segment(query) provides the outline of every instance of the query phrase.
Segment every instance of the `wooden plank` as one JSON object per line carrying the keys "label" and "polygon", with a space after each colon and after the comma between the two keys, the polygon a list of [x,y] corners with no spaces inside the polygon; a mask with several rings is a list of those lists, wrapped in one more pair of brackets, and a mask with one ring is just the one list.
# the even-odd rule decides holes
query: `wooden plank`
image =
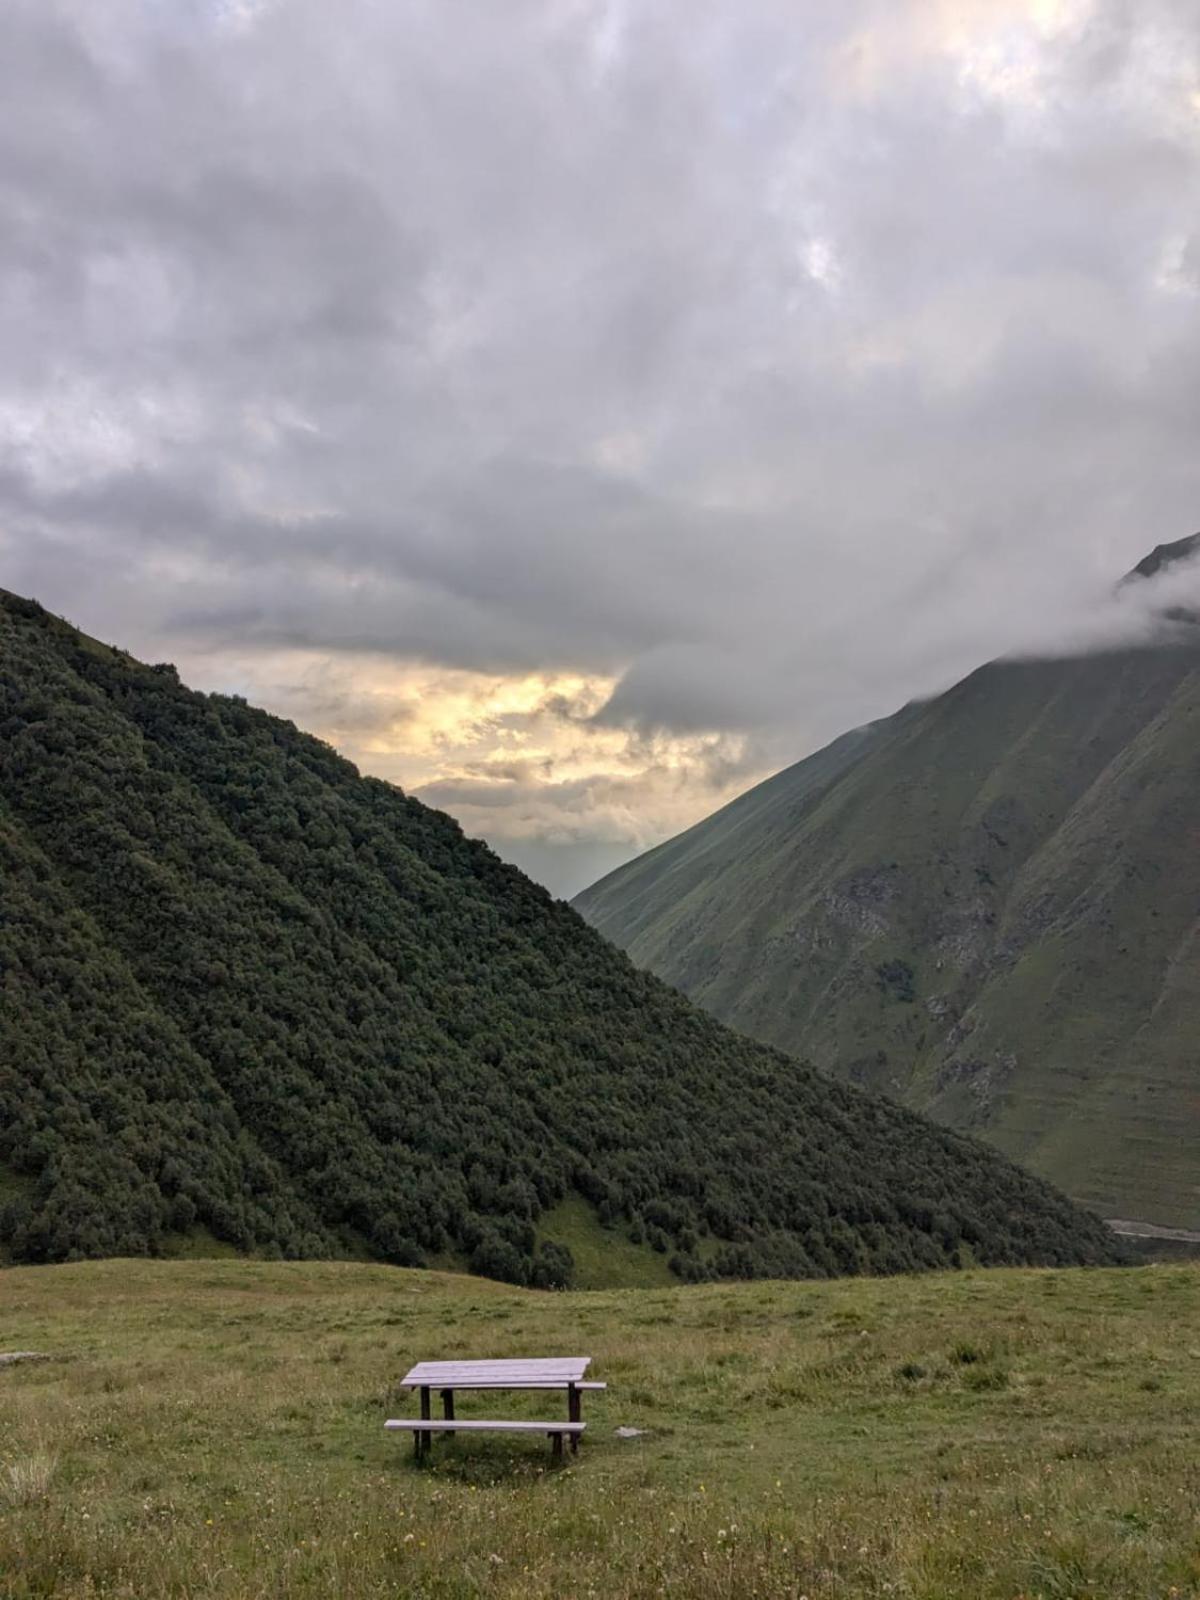
{"label": "wooden plank", "polygon": [[417,1363],[400,1382],[408,1386],[455,1387],[471,1382],[489,1382],[496,1384],[506,1380],[522,1380],[529,1383],[557,1381],[564,1382],[579,1381],[590,1363],[590,1356],[562,1358],[510,1359],[471,1361],[428,1361]]}
{"label": "wooden plank", "polygon": [[575,1386],[579,1391],[594,1391],[592,1392],[606,1391],[608,1383],[600,1381],[578,1382]]}
{"label": "wooden plank", "polygon": [[426,1370],[417,1372],[416,1376],[405,1375],[400,1381],[405,1386],[412,1388],[428,1386],[432,1388],[457,1387],[556,1387],[581,1381],[573,1372],[540,1375],[516,1373],[488,1373],[476,1374],[452,1371],[433,1373]]}
{"label": "wooden plank", "polygon": [[502,1358],[474,1360],[449,1360],[425,1361],[418,1364],[419,1369],[432,1375],[450,1368],[462,1369],[470,1371],[483,1369],[543,1371],[553,1373],[565,1370],[575,1370],[587,1364],[591,1357],[574,1356],[561,1358]]}
{"label": "wooden plank", "polygon": [[[486,1382],[478,1382],[473,1378],[455,1378],[448,1382],[443,1378],[437,1381],[437,1389],[526,1389],[535,1390],[558,1389],[571,1389],[571,1378],[544,1378],[531,1382],[516,1378],[501,1378]],[[419,1389],[422,1384],[410,1384],[406,1378],[401,1378],[398,1388]],[[608,1384],[593,1385],[605,1390]],[[588,1387],[584,1384],[576,1384],[575,1388]]]}
{"label": "wooden plank", "polygon": [[531,1357],[469,1357],[439,1358],[420,1364],[434,1366],[444,1365],[475,1366],[524,1366],[557,1367],[565,1364],[570,1365],[589,1361],[591,1357],[585,1354],[574,1353],[570,1355]]}
{"label": "wooden plank", "polygon": [[391,1419],[384,1422],[385,1429],[397,1431],[411,1430],[415,1433],[482,1431],[524,1432],[550,1434],[579,1434],[587,1427],[586,1422],[548,1421],[524,1421],[441,1419],[414,1419]]}
{"label": "wooden plank", "polygon": [[558,1372],[532,1371],[526,1369],[500,1370],[488,1367],[480,1369],[460,1368],[435,1368],[430,1364],[424,1364],[405,1375],[401,1381],[412,1387],[427,1385],[431,1387],[454,1386],[477,1382],[490,1383],[561,1383],[582,1381],[582,1368],[572,1367]]}

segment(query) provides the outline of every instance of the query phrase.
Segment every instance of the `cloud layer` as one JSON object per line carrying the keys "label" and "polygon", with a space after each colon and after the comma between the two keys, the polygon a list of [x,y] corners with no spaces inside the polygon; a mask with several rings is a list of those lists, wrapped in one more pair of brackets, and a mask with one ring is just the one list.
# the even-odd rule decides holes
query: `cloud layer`
{"label": "cloud layer", "polygon": [[1088,628],[1112,580],[1154,544],[1200,527],[1200,26],[1193,0],[845,0],[845,4],[594,0],[340,0],[8,0],[0,78],[0,580],[142,653],[174,658],[198,685],[243,689],[335,739],[366,766],[419,788],[568,890],[594,865],[686,823],[759,774],[1004,650],[1047,648]]}

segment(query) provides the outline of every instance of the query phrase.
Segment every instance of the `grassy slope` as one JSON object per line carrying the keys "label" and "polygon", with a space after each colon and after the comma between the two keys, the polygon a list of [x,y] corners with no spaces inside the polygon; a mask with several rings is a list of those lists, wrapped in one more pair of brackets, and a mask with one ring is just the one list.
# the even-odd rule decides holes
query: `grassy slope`
{"label": "grassy slope", "polygon": [[[979,1133],[1095,1206],[1186,1226],[1200,1223],[1200,1181],[1190,1129],[1196,1116],[1194,831],[1190,808],[1200,770],[1200,673],[1194,651],[1163,649],[1075,661],[999,664],[982,669],[935,701],[913,707],[771,780],[718,815],[593,886],[576,904],[600,930],[730,1024]],[[881,981],[877,969],[895,961],[911,969],[911,989]]]}
{"label": "grassy slope", "polygon": [[[1094,1597],[1200,1594],[1195,1433],[1200,1417],[1200,1269],[993,1271],[911,1279],[711,1286],[625,1293],[539,1295],[473,1279],[354,1264],[110,1263],[6,1271],[0,1278],[5,1346],[62,1352],[68,1361],[0,1370],[0,1596],[15,1597],[320,1596],[729,1596]],[[611,1391],[587,1403],[591,1429],[575,1466],[553,1472],[544,1441],[461,1440],[436,1446],[430,1471],[379,1424],[405,1406],[392,1387],[409,1360],[436,1355],[528,1354],[587,1350]],[[487,1416],[497,1402],[473,1396],[459,1411]],[[613,1436],[620,1422],[648,1430],[635,1442]]]}
{"label": "grassy slope", "polygon": [[634,1244],[624,1229],[602,1226],[593,1210],[579,1195],[570,1195],[539,1218],[539,1237],[570,1248],[575,1266],[573,1285],[581,1289],[607,1289],[661,1287],[678,1282],[668,1265],[667,1256],[645,1244]]}

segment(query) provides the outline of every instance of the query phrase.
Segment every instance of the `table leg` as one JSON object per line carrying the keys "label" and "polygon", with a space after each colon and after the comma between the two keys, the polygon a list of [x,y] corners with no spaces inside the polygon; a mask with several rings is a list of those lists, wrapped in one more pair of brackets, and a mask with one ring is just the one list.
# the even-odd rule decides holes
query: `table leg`
{"label": "table leg", "polygon": [[563,1436],[561,1432],[556,1432],[551,1435],[552,1443],[552,1460],[561,1462],[563,1458]]}
{"label": "table leg", "polygon": [[[567,1389],[568,1407],[568,1420],[572,1422],[579,1422],[581,1418],[581,1393],[574,1384],[569,1384]],[[578,1453],[579,1436],[576,1432],[571,1437],[571,1447],[572,1453]]]}
{"label": "table leg", "polygon": [[[423,1385],[420,1389],[420,1401],[421,1419],[428,1421],[431,1417],[430,1387]],[[431,1436],[429,1432],[423,1431],[417,1435],[423,1444],[419,1454],[427,1454],[431,1446]]]}
{"label": "table leg", "polygon": [[[444,1415],[445,1420],[454,1420],[455,1416],[454,1391],[450,1389],[441,1390]],[[447,1430],[446,1437],[452,1439],[455,1435],[453,1430]]]}

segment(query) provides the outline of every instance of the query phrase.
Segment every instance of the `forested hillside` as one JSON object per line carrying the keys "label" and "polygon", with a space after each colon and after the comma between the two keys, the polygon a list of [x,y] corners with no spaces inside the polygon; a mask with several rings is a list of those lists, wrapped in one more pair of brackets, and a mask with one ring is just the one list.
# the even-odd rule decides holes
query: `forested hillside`
{"label": "forested hillside", "polygon": [[28,601],[2,596],[0,611],[0,1238],[9,1259],[37,1262],[100,1254],[167,1252],[209,1235],[240,1250],[294,1256],[357,1254],[400,1263],[461,1262],[482,1273],[542,1285],[568,1281],[572,1260],[546,1223],[558,1202],[581,1195],[614,1237],[663,1253],[681,1276],[842,1273],[985,1262],[1107,1261],[1114,1252],[1108,1232],[1049,1187],[980,1146],[731,1033],[603,941],[583,921],[441,815],[356,770],[320,742],[238,700],[189,692],[169,666],[149,667],[83,636]]}
{"label": "forested hillside", "polygon": [[[1194,609],[1164,602],[1161,642],[1074,659],[993,662],[943,694],[862,729],[759,786],[719,813],[592,886],[575,904],[599,930],[732,1026],[987,1139],[1107,1215],[1200,1227],[1200,654]],[[1156,549],[1125,582],[1139,584],[1199,555],[1200,536]]]}

